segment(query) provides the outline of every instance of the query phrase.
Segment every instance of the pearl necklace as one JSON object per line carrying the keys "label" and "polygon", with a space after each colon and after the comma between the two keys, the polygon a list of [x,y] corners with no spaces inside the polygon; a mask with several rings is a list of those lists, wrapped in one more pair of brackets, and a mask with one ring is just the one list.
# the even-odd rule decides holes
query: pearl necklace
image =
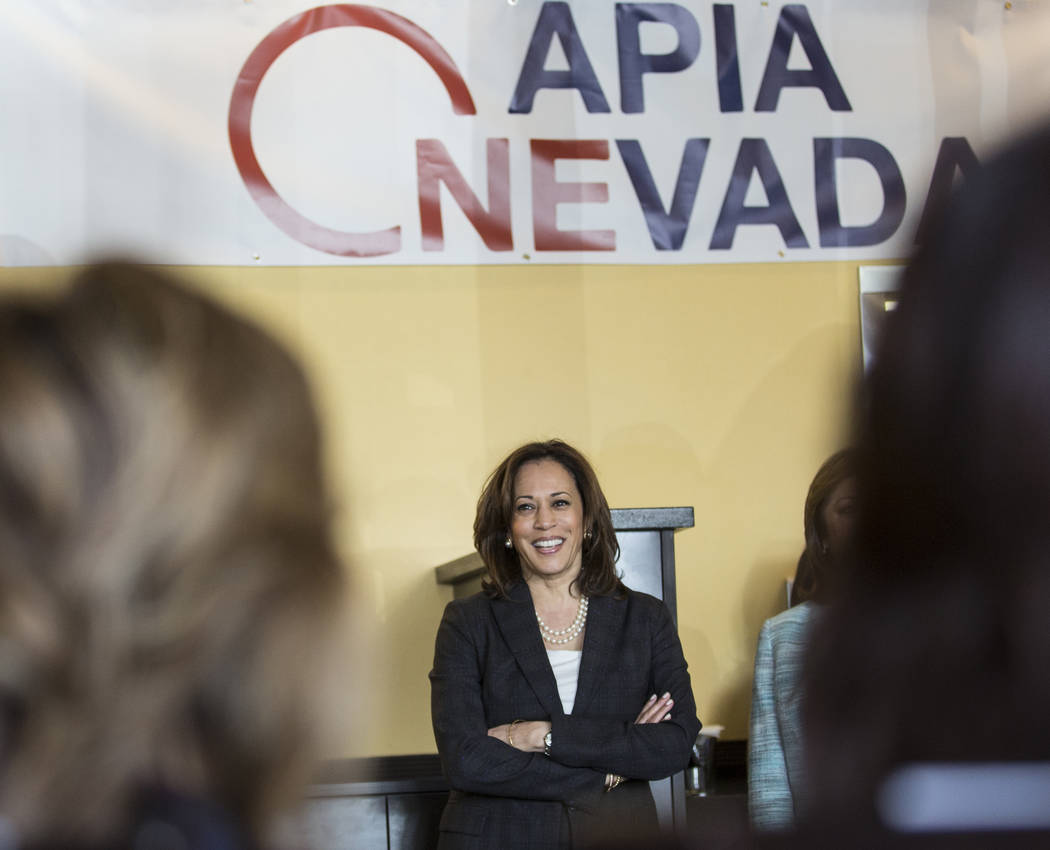
{"label": "pearl necklace", "polygon": [[584,629],[587,616],[588,604],[588,597],[582,596],[579,602],[576,616],[572,623],[566,629],[554,630],[548,628],[537,610],[536,616],[542,638],[548,643],[555,645],[562,645],[572,641],[581,634]]}

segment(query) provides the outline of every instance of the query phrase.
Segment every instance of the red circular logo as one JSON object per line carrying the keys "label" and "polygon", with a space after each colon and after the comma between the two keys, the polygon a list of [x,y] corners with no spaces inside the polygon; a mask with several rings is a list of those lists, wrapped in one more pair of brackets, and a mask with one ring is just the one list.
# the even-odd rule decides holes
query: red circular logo
{"label": "red circular logo", "polygon": [[359,26],[377,30],[397,38],[421,56],[440,78],[450,97],[454,114],[476,115],[476,109],[468,88],[453,60],[436,40],[412,21],[384,9],[356,4],[339,4],[317,7],[288,19],[266,36],[248,57],[235,82],[229,110],[228,131],[234,160],[250,194],[267,218],[288,235],[307,246],[335,255],[350,257],[372,257],[400,251],[400,226],[369,233],[353,233],[327,228],[303,216],[282,199],[264,173],[255,154],[251,137],[251,118],[254,101],[263,77],[278,57],[294,43],[313,33],[336,27]]}

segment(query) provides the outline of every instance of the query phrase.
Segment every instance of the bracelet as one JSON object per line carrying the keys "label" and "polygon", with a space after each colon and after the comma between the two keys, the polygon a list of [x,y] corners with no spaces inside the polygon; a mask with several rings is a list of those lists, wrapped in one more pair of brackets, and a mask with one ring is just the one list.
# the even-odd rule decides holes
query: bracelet
{"label": "bracelet", "polygon": [[617,787],[625,781],[625,777],[618,775],[613,774],[611,782],[607,786],[605,790],[607,793],[611,791]]}
{"label": "bracelet", "polygon": [[513,728],[518,724],[523,722],[522,720],[518,719],[512,722],[508,728],[507,735],[507,739],[510,746],[514,747],[514,744],[512,736]]}

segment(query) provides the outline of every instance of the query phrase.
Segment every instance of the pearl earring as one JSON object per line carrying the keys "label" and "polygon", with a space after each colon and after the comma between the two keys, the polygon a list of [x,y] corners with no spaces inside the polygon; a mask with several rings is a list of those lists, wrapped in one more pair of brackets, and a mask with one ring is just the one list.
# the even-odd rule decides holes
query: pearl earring
{"label": "pearl earring", "polygon": [[505,540],[504,544],[507,549],[508,549],[512,548],[513,544],[511,538],[508,536]]}

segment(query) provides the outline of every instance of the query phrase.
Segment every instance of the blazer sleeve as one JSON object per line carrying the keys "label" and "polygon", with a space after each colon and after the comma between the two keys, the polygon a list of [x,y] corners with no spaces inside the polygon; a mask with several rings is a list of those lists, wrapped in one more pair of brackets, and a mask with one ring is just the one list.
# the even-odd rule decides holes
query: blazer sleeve
{"label": "blazer sleeve", "polygon": [[430,674],[432,689],[432,718],[438,749],[451,788],[464,792],[524,799],[558,801],[590,809],[598,801],[604,788],[605,774],[589,768],[567,766],[538,753],[525,753],[489,735],[482,697],[481,666],[477,641],[472,634],[473,624],[461,605],[454,601],[447,606],[436,639],[434,667]]}
{"label": "blazer sleeve", "polygon": [[677,631],[666,605],[653,599],[652,614],[650,620],[652,656],[651,662],[652,680],[650,684],[658,695],[669,692],[674,700],[670,719],[651,724],[637,724],[633,721],[643,706],[631,706],[628,719],[612,717],[563,715],[552,718],[552,758],[568,766],[589,767],[635,779],[655,780],[664,778],[684,769],[688,764],[693,744],[701,728],[686,663]]}
{"label": "blazer sleeve", "polygon": [[794,808],[776,708],[772,643],[770,622],[762,626],[756,651],[749,739],[748,789],[749,809],[752,825],[759,829],[782,829],[792,827],[794,819]]}

